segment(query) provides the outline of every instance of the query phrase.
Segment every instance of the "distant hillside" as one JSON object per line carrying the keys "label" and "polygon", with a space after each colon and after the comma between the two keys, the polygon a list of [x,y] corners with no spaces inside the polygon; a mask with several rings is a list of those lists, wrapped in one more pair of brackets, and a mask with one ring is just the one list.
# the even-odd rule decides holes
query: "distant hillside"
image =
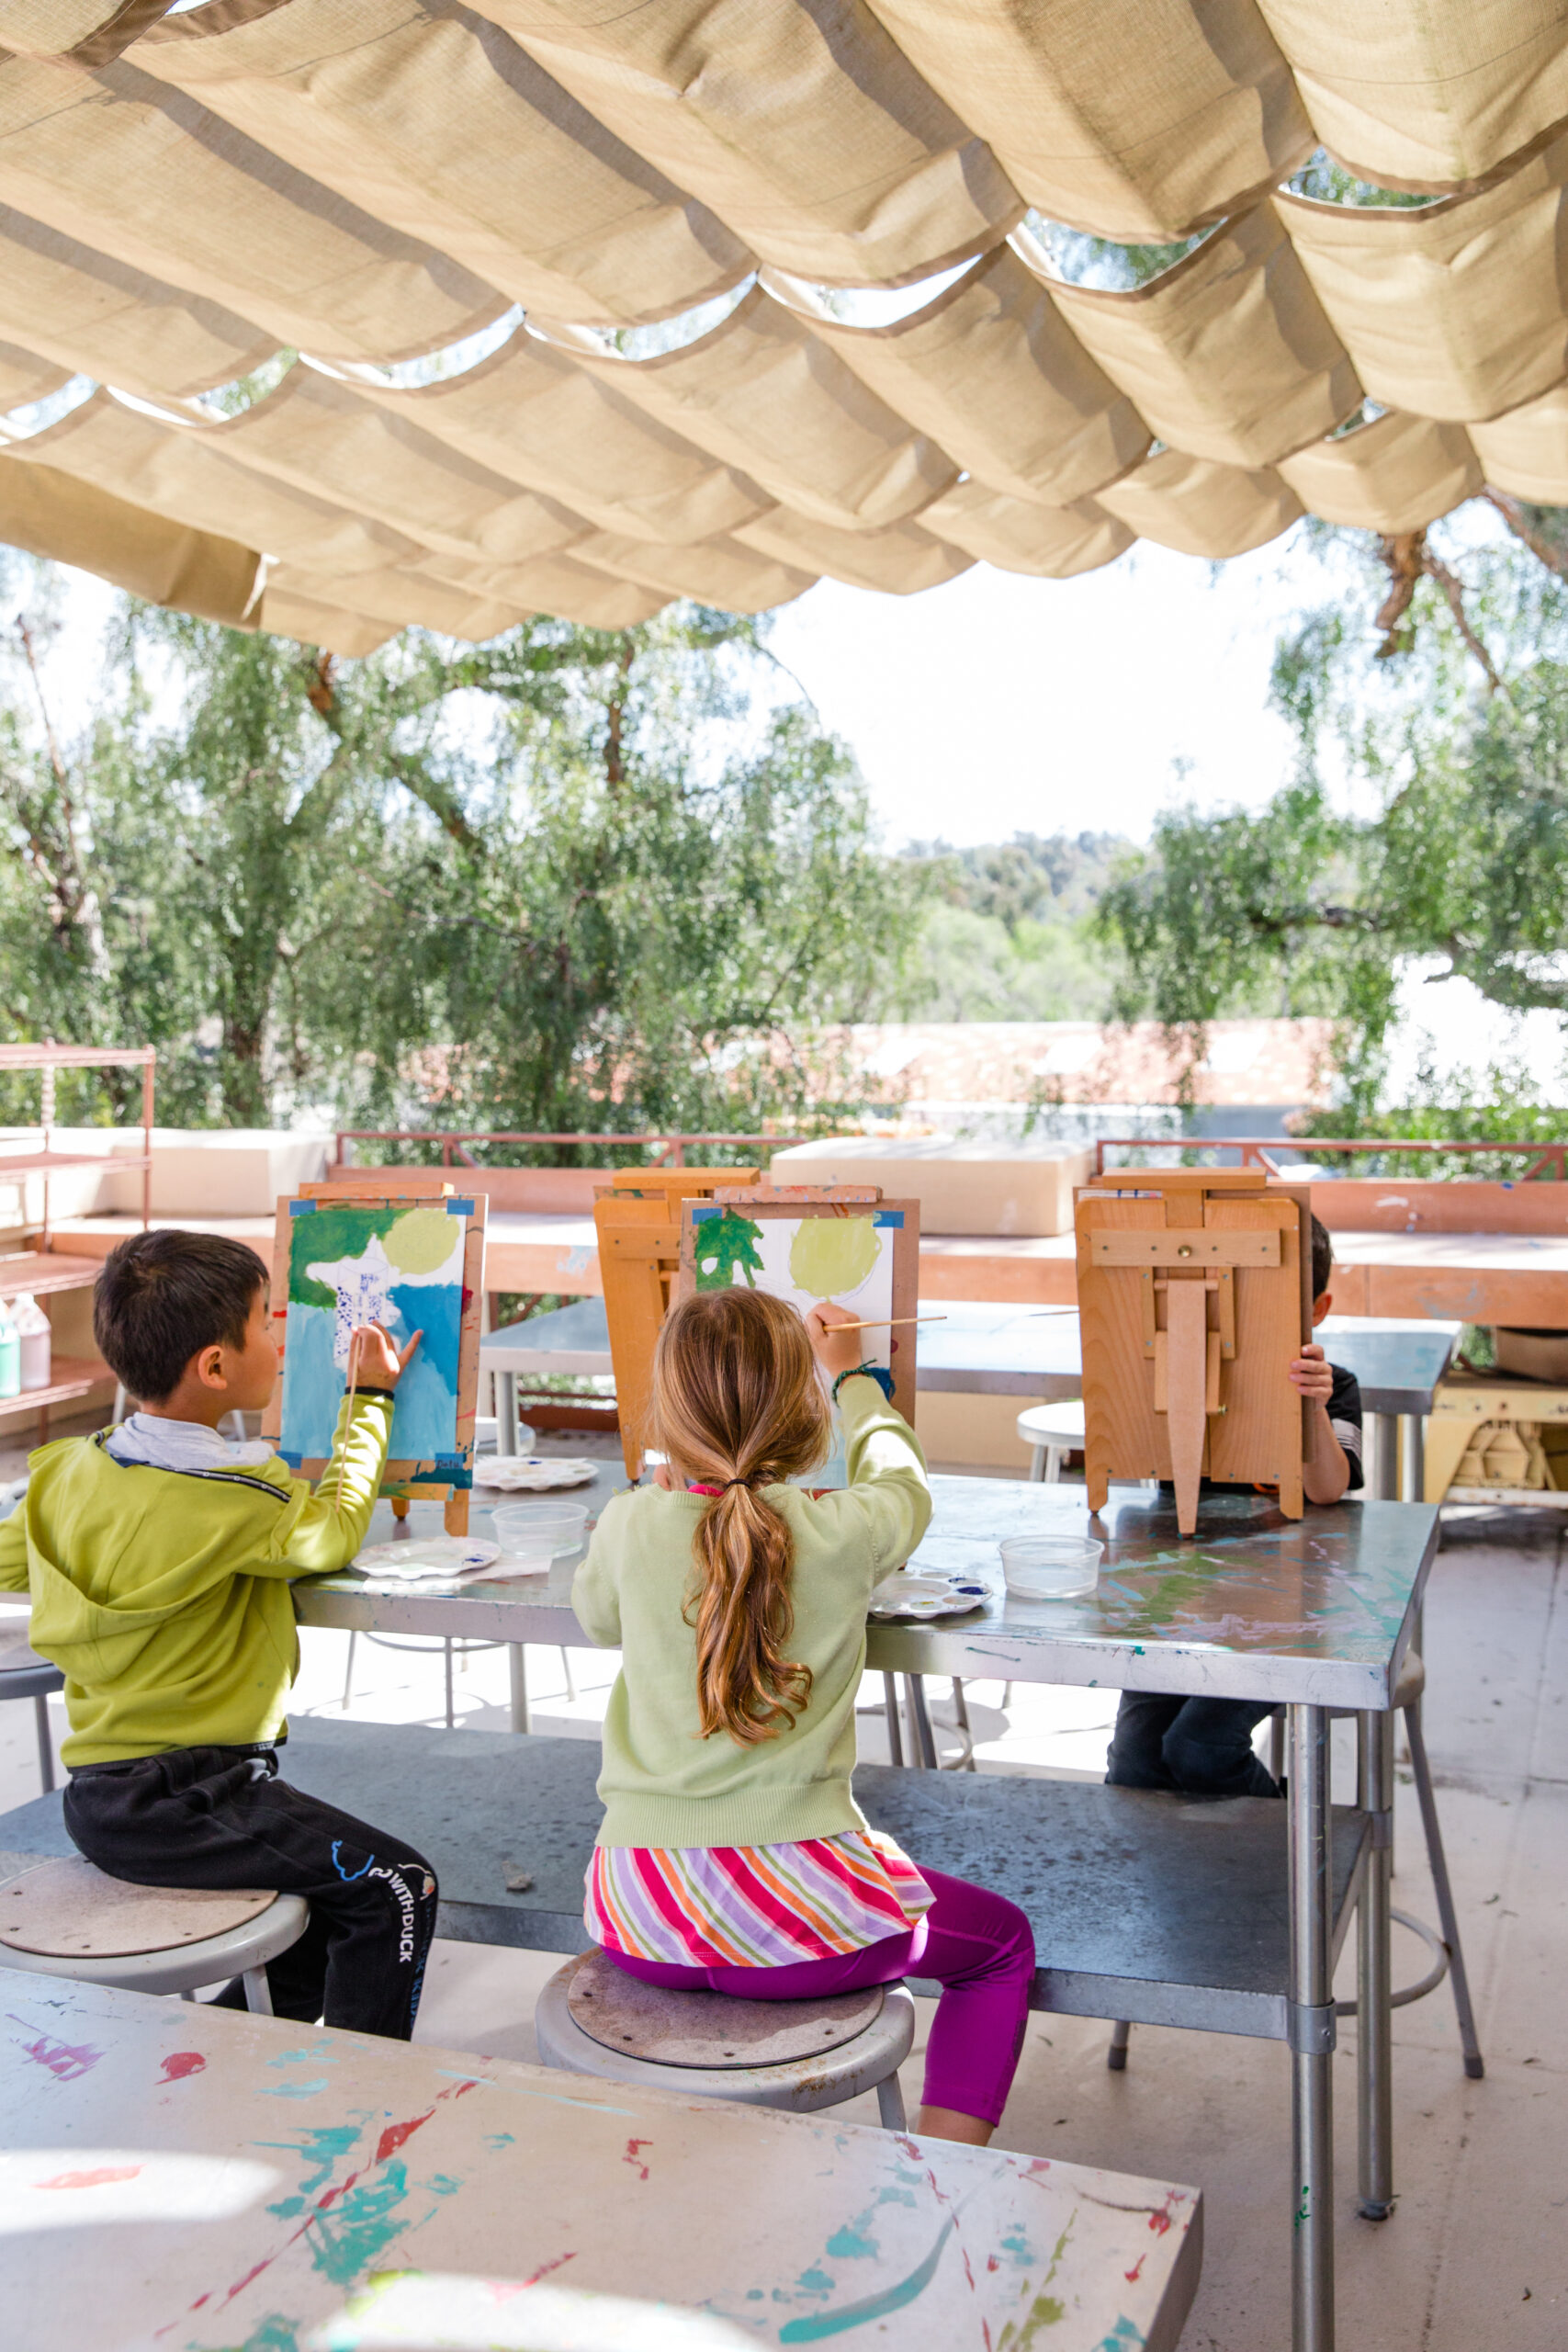
{"label": "distant hillside", "polygon": [[1088,934],[1089,918],[1118,855],[1132,845],[1118,834],[1084,832],[1076,835],[1018,833],[1006,844],[954,849],[941,842],[911,844],[905,855],[927,870],[932,899],[919,983],[908,1007],[910,1017],[931,1021],[1100,1020],[1108,1013],[1115,972],[1108,952]]}

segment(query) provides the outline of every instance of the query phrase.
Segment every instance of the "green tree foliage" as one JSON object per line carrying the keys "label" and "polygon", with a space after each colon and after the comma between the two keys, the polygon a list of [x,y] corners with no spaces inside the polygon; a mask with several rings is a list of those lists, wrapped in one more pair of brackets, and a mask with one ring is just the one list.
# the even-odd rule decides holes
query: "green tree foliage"
{"label": "green tree foliage", "polygon": [[[1337,1022],[1347,1115],[1368,1114],[1380,1094],[1401,970],[1414,958],[1431,963],[1433,983],[1462,977],[1502,1009],[1568,1008],[1568,586],[1515,535],[1445,556],[1427,534],[1397,543],[1318,529],[1318,546],[1339,571],[1340,593],[1302,618],[1275,651],[1271,698],[1292,727],[1298,747],[1295,776],[1258,812],[1173,809],[1159,820],[1148,853],[1128,856],[1100,905],[1099,922],[1126,960],[1119,1010],[1148,1012],[1195,1039],[1215,1016],[1259,1012],[1326,1014]],[[1382,591],[1375,624],[1365,618]]]}
{"label": "green tree foliage", "polygon": [[923,870],[929,894],[917,988],[908,1007],[915,1016],[933,1020],[1099,1020],[1110,1013],[1114,984],[1113,960],[1093,933],[1090,917],[1126,843],[1120,837],[1085,832],[1076,836],[1020,833],[1005,844],[953,850],[942,843],[915,844],[908,854]]}
{"label": "green tree foliage", "polygon": [[80,741],[63,749],[43,712],[21,639],[0,724],[0,805],[11,853],[0,867],[0,1023],[11,1036],[148,1037],[159,1044],[162,1115],[192,1124],[263,1124],[305,1106],[335,1111],[346,1123],[562,1129],[738,1128],[823,1107],[815,1040],[830,1023],[875,1016],[903,988],[924,876],[881,853],[851,759],[801,704],[778,705],[761,625],[687,606],[627,633],[596,632],[541,619],[475,649],[412,632],[367,660],[338,664],[281,639],[244,635],[126,603],[107,654],[100,714]]}

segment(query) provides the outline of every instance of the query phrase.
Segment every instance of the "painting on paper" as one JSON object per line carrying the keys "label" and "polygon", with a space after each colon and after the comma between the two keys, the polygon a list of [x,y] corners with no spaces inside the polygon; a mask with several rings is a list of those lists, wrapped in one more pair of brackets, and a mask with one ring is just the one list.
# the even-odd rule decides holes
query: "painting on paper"
{"label": "painting on paper", "polygon": [[869,1323],[884,1326],[863,1333],[864,1361],[891,1369],[896,1334],[885,1327],[894,1313],[895,1243],[905,1228],[904,1211],[869,1206],[854,1214],[749,1216],[746,1206],[696,1204],[691,1208],[695,1288],[701,1292],[744,1283],[790,1301],[803,1315],[828,1299]]}
{"label": "painting on paper", "polygon": [[423,1338],[398,1386],[389,1453],[390,1462],[427,1464],[434,1476],[466,1485],[465,1447],[459,1437],[465,1251],[475,1204],[470,1201],[346,1200],[340,1198],[289,1202],[287,1313],[279,1452],[294,1466],[329,1455],[346,1382],[350,1334],[356,1324],[378,1320],[400,1350],[418,1329]]}

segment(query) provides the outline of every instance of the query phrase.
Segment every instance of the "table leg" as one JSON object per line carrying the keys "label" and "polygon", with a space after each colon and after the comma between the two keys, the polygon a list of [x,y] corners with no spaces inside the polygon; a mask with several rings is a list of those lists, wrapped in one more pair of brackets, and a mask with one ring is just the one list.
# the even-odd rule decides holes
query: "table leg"
{"label": "table leg", "polygon": [[1332,2071],[1336,2032],[1330,1971],[1332,1892],[1329,1853],[1328,1715],[1324,1707],[1292,1704],[1289,1715],[1290,2038],[1292,2078],[1292,2352],[1335,2352]]}
{"label": "table leg", "polygon": [[526,1679],[526,1653],[525,1644],[509,1644],[511,1727],[514,1733],[526,1734],[530,1731],[529,1708]]}
{"label": "table leg", "polygon": [[[1401,1417],[1402,1489],[1404,1500],[1419,1502],[1425,1498],[1425,1420],[1419,1413]],[[1417,1611],[1414,1623],[1412,1643],[1418,1654],[1424,1654],[1424,1606]]]}
{"label": "table leg", "polygon": [[885,1698],[885,1713],[889,1747],[889,1760],[894,1767],[902,1768],[905,1763],[899,1719],[899,1710],[896,1676],[885,1671],[882,1676]]}
{"label": "table leg", "polygon": [[910,1742],[921,1768],[934,1771],[939,1769],[939,1760],[926,1702],[922,1677],[908,1674],[904,1679],[910,1731]]}
{"label": "table leg", "polygon": [[498,1456],[513,1456],[516,1453],[516,1430],[517,1426],[515,1376],[513,1373],[499,1371],[494,1374],[496,1418],[496,1448]]}
{"label": "table leg", "polygon": [[1365,1416],[1364,1442],[1368,1449],[1365,1470],[1367,1491],[1373,1499],[1399,1499],[1399,1466],[1396,1437],[1397,1424],[1394,1418],[1382,1412]]}
{"label": "table leg", "polygon": [[1392,1711],[1362,1713],[1358,1718],[1358,1804],[1371,1815],[1371,1843],[1358,1912],[1358,1992],[1357,2002],[1359,2211],[1365,2219],[1382,2221],[1393,2211],[1393,2165],[1391,1892],[1393,1852],[1393,1725]]}

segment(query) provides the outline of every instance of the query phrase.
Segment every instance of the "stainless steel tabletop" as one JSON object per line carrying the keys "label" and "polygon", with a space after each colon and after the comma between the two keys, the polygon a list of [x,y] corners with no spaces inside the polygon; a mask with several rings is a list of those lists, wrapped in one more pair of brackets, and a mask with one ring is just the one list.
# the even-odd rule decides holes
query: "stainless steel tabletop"
{"label": "stainless steel tabletop", "polygon": [[1464,1326],[1458,1321],[1369,1318],[1329,1317],[1318,1328],[1316,1335],[1330,1360],[1342,1365],[1357,1378],[1366,1412],[1403,1416],[1427,1413],[1431,1409],[1434,1391],[1450,1364]]}
{"label": "stainless steel tabletop", "polygon": [[[1353,1502],[1287,1521],[1264,1496],[1205,1496],[1195,1539],[1179,1536],[1172,1502],[1141,1489],[1115,1492],[1093,1530],[1108,1544],[1098,1592],[1083,1600],[1048,1603],[1020,1600],[1005,1590],[998,1544],[1010,1534],[1088,1527],[1081,1489],[1007,1480],[935,1476],[933,1524],[909,1566],[963,1567],[989,1597],[966,1615],[922,1623],[874,1621],[868,1630],[868,1665],[887,1671],[1137,1689],[1356,1709],[1386,1709],[1437,1542],[1438,1512],[1430,1505]],[[546,1645],[588,1645],[570,1604],[576,1557],[559,1558],[547,1575],[480,1583],[449,1593],[372,1592],[355,1572],[295,1586],[302,1623]],[[596,1512],[625,1480],[610,1464],[576,1497]],[[390,1535],[390,1506],[378,1507],[371,1541]],[[415,1525],[438,1524],[439,1505],[415,1506]],[[489,1511],[480,1505],[472,1515],[473,1532],[489,1532]]]}
{"label": "stainless steel tabletop", "polygon": [[480,1343],[480,1370],[514,1374],[565,1374],[578,1376],[609,1374],[613,1371],[604,1297],[587,1295],[561,1308],[530,1317],[483,1335]]}

